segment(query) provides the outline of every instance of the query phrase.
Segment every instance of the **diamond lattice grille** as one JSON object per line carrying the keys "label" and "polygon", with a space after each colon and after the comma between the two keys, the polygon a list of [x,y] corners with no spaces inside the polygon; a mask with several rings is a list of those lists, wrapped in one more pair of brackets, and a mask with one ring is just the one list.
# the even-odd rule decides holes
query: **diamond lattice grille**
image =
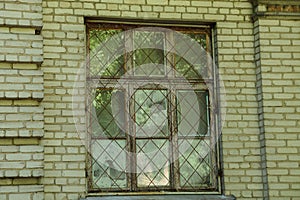
{"label": "diamond lattice grille", "polygon": [[[113,188],[118,190],[126,188],[127,186],[126,176],[127,166],[125,150],[126,146],[126,140],[93,140],[91,147],[92,147],[92,154],[93,160],[92,164],[93,168],[93,186],[97,188],[102,188],[103,190],[107,189],[111,189]],[[101,154],[98,153],[101,152]]]}
{"label": "diamond lattice grille", "polygon": [[157,191],[168,190],[184,191],[217,190],[217,170],[216,147],[214,136],[214,122],[211,92],[209,90],[211,81],[207,79],[211,70],[207,59],[208,51],[201,51],[193,46],[193,42],[201,45],[204,50],[209,50],[208,32],[204,30],[198,31],[180,29],[181,34],[179,35],[167,30],[135,29],[135,26],[128,26],[103,24],[88,27],[89,57],[87,78],[89,97],[87,111],[89,115],[88,128],[90,135],[90,159],[88,167],[89,175],[89,186],[91,191],[109,192],[114,191]]}
{"label": "diamond lattice grille", "polygon": [[141,173],[137,173],[137,182],[139,187],[156,187],[167,186],[170,184],[169,160],[168,150],[169,148],[169,141],[166,139],[149,139],[145,140],[137,140],[137,152],[139,155],[137,158],[137,171]]}
{"label": "diamond lattice grille", "polygon": [[[124,72],[124,57],[121,52],[116,51],[116,48],[121,50],[124,43],[124,37],[122,34],[122,30],[117,30],[111,29],[113,30],[91,30],[89,39],[90,47],[90,51],[89,56],[90,54],[89,65],[89,71],[91,76],[114,77],[120,77]],[[111,59],[108,59],[107,55],[110,55]],[[120,52],[121,56],[117,56]],[[117,38],[116,35],[120,35]],[[110,39],[109,41],[108,43],[108,39]]]}
{"label": "diamond lattice grille", "polygon": [[[209,186],[211,183],[211,172],[213,171],[213,167],[211,163],[211,158],[210,146],[209,141],[205,140],[191,140],[179,139],[179,150],[180,154],[179,159],[180,167],[181,171],[180,176],[180,185],[183,187],[189,187],[191,188],[205,186]],[[186,146],[189,146],[189,148],[185,149]]]}
{"label": "diamond lattice grille", "polygon": [[135,111],[136,133],[136,137],[146,136],[150,138],[155,137],[164,136],[168,136],[168,132],[167,101],[167,95],[165,90],[152,90],[146,89],[148,90],[139,89],[134,93]]}

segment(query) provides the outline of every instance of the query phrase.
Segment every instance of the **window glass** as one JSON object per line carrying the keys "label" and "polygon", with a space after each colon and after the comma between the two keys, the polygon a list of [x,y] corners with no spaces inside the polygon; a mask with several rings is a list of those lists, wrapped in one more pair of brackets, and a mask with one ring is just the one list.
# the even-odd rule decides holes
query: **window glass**
{"label": "window glass", "polygon": [[[89,62],[89,68],[91,76],[114,77],[118,77],[124,74],[124,64],[125,62],[123,53],[119,57],[114,49],[116,48],[123,49],[124,41],[124,35],[122,35],[122,30],[117,30],[113,29],[109,30],[100,30],[96,29],[94,30],[90,30],[89,35],[89,52],[90,50],[89,57],[90,55]],[[107,59],[107,55],[112,56],[112,59]],[[106,42],[109,38],[111,42],[107,43]],[[118,35],[116,38],[112,36]]]}
{"label": "window glass", "polygon": [[194,90],[196,91],[184,90],[179,90],[177,93],[177,105],[178,129],[179,135],[196,136],[202,136],[209,135],[209,109],[208,92],[206,91]]}
{"label": "window glass", "polygon": [[[95,95],[93,101],[93,108],[96,112],[93,112],[93,117],[91,121],[92,123],[93,137],[106,137],[110,138],[119,137],[125,137],[125,133],[124,131],[123,124],[125,121],[125,100],[124,91],[119,90],[105,89],[102,88],[95,91]],[[115,107],[112,107],[112,103],[113,105]]]}
{"label": "window glass", "polygon": [[[164,46],[165,40],[164,33],[160,32],[140,31],[134,31],[134,36],[133,42],[136,49],[133,56],[133,64],[135,68],[135,75],[140,76],[165,76],[165,66],[164,68],[165,61]],[[146,67],[148,66],[143,67],[143,65],[146,65],[150,63],[152,67]]]}
{"label": "window glass", "polygon": [[138,187],[149,187],[168,186],[170,183],[169,150],[169,141],[166,139],[138,139],[136,144],[137,148],[138,157],[137,158],[137,173],[138,171],[137,179]]}
{"label": "window glass", "polygon": [[[126,168],[127,165],[125,149],[126,147],[126,140],[107,140],[101,139],[103,140],[92,140],[91,149],[92,147],[92,156],[94,159],[92,162],[92,173],[93,187],[95,188],[110,189],[114,188],[119,190],[127,187],[127,183]],[[98,153],[101,152],[101,154]]]}
{"label": "window glass", "polygon": [[137,137],[141,137],[146,136],[150,138],[155,137],[164,136],[168,136],[168,127],[167,104],[167,96],[166,90],[163,90],[137,89],[134,95],[135,107],[136,136]]}
{"label": "window glass", "polygon": [[[203,188],[211,186],[212,182],[211,177],[211,168],[212,168],[210,160],[210,140],[195,140],[197,139],[191,140],[179,139],[179,150],[180,154],[179,159],[180,167],[180,183],[181,187],[194,188],[194,187]],[[190,147],[186,150],[186,145]]]}
{"label": "window glass", "polygon": [[[175,55],[175,60],[174,62],[176,70],[182,76],[183,76],[188,79],[203,79],[207,69],[206,66],[207,56],[206,51],[200,52],[195,52],[195,48],[193,48],[193,43],[196,42],[201,45],[203,49],[206,49],[206,34],[189,33],[185,33],[185,35],[179,34],[174,36],[174,43],[176,44],[176,48],[180,49],[183,54],[184,55]],[[186,59],[187,57],[189,61],[195,61],[192,63],[188,62]]]}
{"label": "window glass", "polygon": [[[164,191],[189,191],[218,190],[218,164],[218,157],[214,126],[215,117],[211,106],[215,99],[211,96],[212,92],[207,88],[212,88],[212,81],[208,79],[207,72],[212,70],[208,62],[209,33],[207,29],[196,28],[164,29],[141,28],[136,25],[108,24],[100,24],[96,26],[89,25],[88,34],[89,47],[88,52],[89,57],[88,66],[87,81],[91,97],[88,102],[89,113],[88,120],[89,141],[91,150],[88,168],[89,175],[89,190],[99,192],[115,192],[130,191],[135,192]],[[133,47],[134,51],[127,51],[125,47]],[[181,31],[175,33],[172,29]]]}

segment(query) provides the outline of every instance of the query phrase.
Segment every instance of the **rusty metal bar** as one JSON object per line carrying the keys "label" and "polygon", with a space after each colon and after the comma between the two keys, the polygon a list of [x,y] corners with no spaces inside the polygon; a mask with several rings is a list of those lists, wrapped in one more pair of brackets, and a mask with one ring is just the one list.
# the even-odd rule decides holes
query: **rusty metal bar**
{"label": "rusty metal bar", "polygon": [[[127,188],[122,188],[118,186],[117,188],[107,188],[102,190],[105,191],[133,191],[153,191],[157,190],[184,191],[216,190],[215,183],[213,187],[203,186],[199,186],[195,187],[191,185],[185,188],[180,186],[180,178],[179,149],[178,140],[181,138],[178,134],[178,127],[176,94],[176,90],[188,88],[181,82],[175,78],[175,74],[173,72],[167,74],[167,80],[163,77],[153,79],[165,82],[172,80],[174,84],[171,84],[172,89],[168,91],[167,97],[168,103],[168,126],[170,130],[170,135],[169,139],[170,143],[170,154],[171,160],[169,181],[171,187],[159,186],[138,187],[137,182],[137,176],[136,172],[137,168],[137,160],[135,156],[126,155],[130,173],[126,173],[127,179]],[[137,152],[136,139],[165,139],[169,137],[137,137],[136,135],[135,124],[130,119],[135,119],[135,101],[134,97],[127,96],[126,103],[128,122],[127,132],[125,138],[127,142],[125,149],[133,155]],[[213,180],[215,176],[215,169],[217,167],[217,150],[214,145],[217,130],[215,126],[215,110],[214,106],[211,106],[210,117],[210,126],[211,136],[205,136],[191,137],[194,139],[198,139],[202,140],[210,138],[211,144],[211,164],[210,168],[212,172],[211,175]],[[214,81],[212,77],[214,74],[212,63],[207,63],[207,70],[209,74],[209,79],[206,80],[193,78],[188,79],[189,83],[192,84],[195,89],[209,90],[212,102],[215,101],[214,85]],[[114,76],[110,77],[90,76],[88,64],[87,71],[88,73],[87,80],[90,84],[91,88],[106,89],[112,88],[119,78]],[[104,19],[103,24],[99,24],[87,23],[88,31],[87,40],[89,45],[90,37],[89,30],[93,29],[102,30],[109,30],[116,29],[129,30],[129,29],[143,26],[143,24],[110,24],[106,23]],[[184,33],[206,34],[206,46],[209,56],[211,53],[211,43],[209,33],[209,26],[196,28],[176,27],[175,28],[174,24],[165,26]],[[125,88],[129,94],[134,94],[134,90],[136,90],[135,83],[137,81],[143,81],[145,84],[145,77],[137,77],[131,76]],[[124,70],[131,71],[133,68],[133,56],[134,52],[125,52]],[[164,54],[164,64],[173,68],[176,66],[174,55],[170,54]],[[129,32],[125,36],[125,44],[126,49],[133,49],[133,31]],[[166,38],[165,48],[168,49],[175,45],[172,33],[166,32]],[[98,190],[92,187],[92,167],[88,165],[87,169],[89,169],[89,187],[91,191],[96,191]],[[153,86],[148,85],[141,89],[148,89],[157,90],[162,89],[158,86],[152,85]],[[101,140],[105,138],[96,137],[92,138]],[[108,139],[120,139],[122,138],[110,137]],[[89,124],[91,124],[93,119],[91,117]],[[91,133],[91,127],[89,127],[88,132]],[[90,50],[87,46],[87,54]],[[90,99],[88,105],[92,105]],[[91,22],[91,20],[87,20],[87,22]],[[91,161],[87,161],[92,165]],[[184,139],[188,139],[186,136]],[[207,60],[210,61],[209,57]]]}

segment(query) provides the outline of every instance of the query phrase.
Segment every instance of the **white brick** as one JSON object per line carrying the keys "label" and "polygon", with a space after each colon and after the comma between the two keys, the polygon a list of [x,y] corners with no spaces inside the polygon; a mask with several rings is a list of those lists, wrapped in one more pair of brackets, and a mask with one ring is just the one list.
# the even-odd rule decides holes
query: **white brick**
{"label": "white brick", "polygon": [[168,5],[168,1],[166,0],[146,0],[148,5]]}
{"label": "white brick", "polygon": [[21,18],[21,12],[14,11],[2,10],[0,12],[0,17],[1,17],[5,18],[3,17],[14,18]]}
{"label": "white brick", "polygon": [[69,31],[83,31],[85,27],[83,25],[79,25],[67,24],[62,24],[62,30]]}
{"label": "white brick", "polygon": [[25,167],[25,162],[23,161],[9,162],[5,162],[1,161],[0,164],[0,168],[5,169],[3,168],[10,169],[21,169]]}
{"label": "white brick", "polygon": [[26,160],[30,160],[31,158],[31,154],[16,153],[14,154],[6,154],[6,159],[10,161],[11,160],[23,160],[21,161]]}
{"label": "white brick", "polygon": [[27,194],[9,194],[9,199],[13,199],[11,200],[15,199],[30,200],[31,200],[31,196],[28,192]]}
{"label": "white brick", "polygon": [[11,193],[18,192],[18,187],[14,186],[1,186],[0,189],[0,193]]}
{"label": "white brick", "polygon": [[41,185],[23,185],[19,186],[19,191],[22,192],[42,192],[43,190],[43,186]]}

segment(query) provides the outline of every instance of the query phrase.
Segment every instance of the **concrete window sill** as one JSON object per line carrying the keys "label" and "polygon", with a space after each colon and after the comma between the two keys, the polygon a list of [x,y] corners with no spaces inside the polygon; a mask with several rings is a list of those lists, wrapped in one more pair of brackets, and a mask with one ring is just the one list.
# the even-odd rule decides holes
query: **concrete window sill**
{"label": "concrete window sill", "polygon": [[177,194],[179,195],[173,194],[175,195],[146,195],[132,196],[126,195],[118,196],[106,196],[90,197],[79,199],[82,200],[233,200],[237,199],[233,196],[215,195],[210,195],[190,194],[183,195]]}

